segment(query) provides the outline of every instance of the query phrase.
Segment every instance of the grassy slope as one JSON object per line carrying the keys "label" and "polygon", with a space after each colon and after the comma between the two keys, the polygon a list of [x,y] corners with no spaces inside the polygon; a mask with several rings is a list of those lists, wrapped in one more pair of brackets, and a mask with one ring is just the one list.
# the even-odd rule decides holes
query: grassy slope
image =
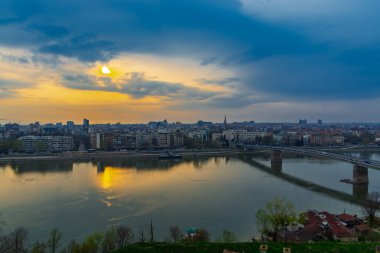
{"label": "grassy slope", "polygon": [[[127,253],[131,252],[136,253],[150,253],[154,252],[161,253],[202,253],[207,252],[214,253],[222,253],[224,249],[247,253],[252,252],[259,252],[260,243],[191,243],[187,244],[183,243],[174,244],[166,243],[146,243],[144,244],[134,244],[122,249],[116,251],[113,253]],[[372,243],[358,243],[354,244],[334,243],[314,243],[310,244],[304,243],[306,244],[287,244],[292,249],[292,253],[359,253],[375,253],[375,248],[376,244]],[[268,253],[282,253],[282,248],[286,245],[282,243],[268,243],[269,248]]]}

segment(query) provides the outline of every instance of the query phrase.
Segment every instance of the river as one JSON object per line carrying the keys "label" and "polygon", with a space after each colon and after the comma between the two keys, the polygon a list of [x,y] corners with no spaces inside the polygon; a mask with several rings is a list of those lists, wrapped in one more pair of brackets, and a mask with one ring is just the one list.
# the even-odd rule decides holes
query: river
{"label": "river", "polygon": [[[145,229],[152,219],[156,239],[163,240],[169,238],[168,227],[176,223],[183,231],[189,227],[207,228],[210,232],[212,239],[217,239],[224,229],[232,230],[241,241],[247,241],[257,233],[256,227],[255,212],[264,206],[266,202],[276,197],[280,197],[294,204],[297,211],[303,211],[309,209],[325,210],[335,213],[348,213],[362,215],[361,208],[353,199],[362,198],[367,192],[380,191],[380,171],[369,169],[370,184],[353,189],[352,185],[339,182],[340,179],[352,177],[352,165],[334,160],[306,157],[284,157],[281,169],[270,168],[271,164],[269,155],[259,155],[204,157],[187,158],[180,161],[162,161],[152,158],[140,158],[83,162],[41,161],[20,162],[0,165],[0,218],[3,222],[3,230],[8,231],[16,227],[28,228],[30,240],[46,240],[51,229],[58,228],[63,234],[63,239],[66,243],[72,239],[83,240],[86,235],[107,229],[120,224],[129,226],[136,232],[142,225]],[[354,155],[380,160],[380,153],[358,153]],[[339,193],[333,194],[325,189],[329,189]]]}

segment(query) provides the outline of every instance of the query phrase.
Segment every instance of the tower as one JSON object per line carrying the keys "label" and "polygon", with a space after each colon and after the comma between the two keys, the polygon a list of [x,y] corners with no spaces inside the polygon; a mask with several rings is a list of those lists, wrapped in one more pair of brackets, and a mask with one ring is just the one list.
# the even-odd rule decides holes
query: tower
{"label": "tower", "polygon": [[224,125],[228,124],[227,123],[226,115],[225,114],[224,121]]}

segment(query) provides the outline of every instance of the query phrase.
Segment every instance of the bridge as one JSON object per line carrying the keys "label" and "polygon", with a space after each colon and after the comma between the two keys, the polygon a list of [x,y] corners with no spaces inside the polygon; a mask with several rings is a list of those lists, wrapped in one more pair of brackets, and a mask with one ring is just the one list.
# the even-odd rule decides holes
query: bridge
{"label": "bridge", "polygon": [[356,184],[368,184],[369,181],[368,176],[368,168],[380,169],[380,161],[371,160],[367,159],[361,159],[361,158],[348,155],[345,155],[329,152],[306,148],[291,147],[273,146],[251,145],[244,145],[244,150],[266,150],[271,151],[271,160],[272,166],[281,170],[282,168],[282,152],[295,153],[310,156],[325,158],[333,159],[345,162],[353,165],[353,175],[352,180],[349,180],[349,183]]}
{"label": "bridge", "polygon": [[363,205],[366,198],[368,194],[368,184],[352,184],[352,194],[350,194],[329,188],[291,175],[283,173],[280,166],[279,168],[277,164],[271,164],[271,167],[256,161],[255,158],[249,155],[245,155],[238,158],[248,164],[249,164],[262,171],[276,177],[280,179],[308,190],[315,192],[343,201],[348,202],[359,205]]}

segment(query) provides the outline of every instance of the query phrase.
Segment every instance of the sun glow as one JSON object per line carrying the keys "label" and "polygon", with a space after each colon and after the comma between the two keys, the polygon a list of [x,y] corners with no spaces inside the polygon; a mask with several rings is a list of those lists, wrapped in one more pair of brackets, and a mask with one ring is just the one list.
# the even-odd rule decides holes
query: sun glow
{"label": "sun glow", "polygon": [[104,66],[106,65],[102,66],[101,71],[102,73],[107,75],[110,74],[111,74],[111,73],[110,69],[106,66]]}

